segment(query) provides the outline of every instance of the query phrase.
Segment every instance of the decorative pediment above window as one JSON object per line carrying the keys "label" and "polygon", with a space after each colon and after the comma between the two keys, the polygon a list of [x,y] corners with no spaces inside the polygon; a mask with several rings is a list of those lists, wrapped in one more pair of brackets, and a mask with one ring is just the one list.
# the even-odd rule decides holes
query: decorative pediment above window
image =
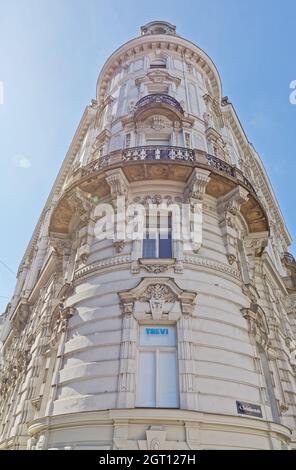
{"label": "decorative pediment above window", "polygon": [[134,316],[139,320],[152,316],[153,320],[160,320],[165,319],[177,321],[182,315],[190,317],[193,313],[197,295],[195,292],[181,289],[172,278],[152,278],[143,278],[141,282],[134,288],[128,291],[124,291],[119,293],[123,315]]}
{"label": "decorative pediment above window", "polygon": [[181,84],[181,79],[175,76],[174,76],[168,72],[163,70],[152,70],[145,75],[141,77],[137,78],[135,82],[138,87],[142,84],[148,85],[152,83],[156,84],[173,83],[174,83],[177,88]]}

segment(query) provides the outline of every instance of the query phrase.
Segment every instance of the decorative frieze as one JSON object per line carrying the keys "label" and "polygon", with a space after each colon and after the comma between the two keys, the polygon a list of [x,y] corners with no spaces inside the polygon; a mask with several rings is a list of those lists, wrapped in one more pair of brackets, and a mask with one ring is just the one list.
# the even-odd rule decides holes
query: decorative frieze
{"label": "decorative frieze", "polygon": [[172,205],[175,201],[176,204],[180,202],[177,198],[173,199],[170,195],[165,195],[165,196],[157,194],[153,195],[151,195],[139,196],[135,197],[133,200],[134,203],[143,205],[149,207],[149,205],[158,206],[168,206]]}

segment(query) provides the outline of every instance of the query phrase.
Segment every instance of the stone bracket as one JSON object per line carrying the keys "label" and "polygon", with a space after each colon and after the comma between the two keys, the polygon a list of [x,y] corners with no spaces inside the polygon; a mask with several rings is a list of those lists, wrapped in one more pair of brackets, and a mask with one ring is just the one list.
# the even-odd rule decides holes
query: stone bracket
{"label": "stone bracket", "polygon": [[128,193],[129,183],[121,168],[112,170],[106,172],[106,180],[110,188],[111,192],[111,196],[113,200],[120,196],[127,196]]}
{"label": "stone bracket", "polygon": [[231,191],[225,196],[221,197],[218,201],[217,209],[220,219],[220,226],[224,243],[226,250],[226,254],[229,264],[232,265],[237,259],[237,248],[236,244],[237,234],[237,228],[236,217],[239,213],[240,207],[243,202],[247,201],[249,192],[240,186],[238,186]]}
{"label": "stone bracket", "polygon": [[210,180],[210,176],[211,172],[200,168],[195,168],[192,173],[187,183],[187,186],[185,192],[185,201],[191,202],[195,202],[195,200],[202,201],[204,197],[206,190],[207,185]]}

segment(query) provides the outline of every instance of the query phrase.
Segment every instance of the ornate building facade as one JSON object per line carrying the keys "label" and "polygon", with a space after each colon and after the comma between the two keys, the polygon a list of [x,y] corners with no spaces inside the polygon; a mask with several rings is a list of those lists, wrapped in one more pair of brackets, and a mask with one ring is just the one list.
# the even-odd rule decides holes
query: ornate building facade
{"label": "ornate building facade", "polygon": [[[295,447],[296,391],[296,263],[288,248],[292,241],[259,155],[248,141],[232,105],[222,94],[220,77],[211,59],[197,46],[177,35],[175,27],[165,22],[152,22],[141,28],[141,35],[116,50],[106,62],[98,79],[96,97],[85,111],[20,266],[14,295],[1,321],[0,449],[286,449]],[[155,209],[185,203],[202,205],[202,242],[187,249],[182,241],[167,237],[162,244],[157,222],[151,239],[97,239],[96,232],[98,204],[110,204],[117,210],[118,197],[130,204],[152,205]]]}

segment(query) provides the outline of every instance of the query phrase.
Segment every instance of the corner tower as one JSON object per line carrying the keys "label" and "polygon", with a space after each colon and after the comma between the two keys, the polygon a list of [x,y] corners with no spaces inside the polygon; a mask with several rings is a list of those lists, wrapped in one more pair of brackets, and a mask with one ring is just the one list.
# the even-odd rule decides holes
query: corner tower
{"label": "corner tower", "polygon": [[[118,48],[106,62],[99,76],[95,99],[86,109],[19,269],[16,290],[2,322],[1,416],[0,449],[64,449],[281,449],[293,447],[296,408],[295,351],[296,262],[288,250],[291,240],[261,160],[247,139],[231,103],[222,94],[220,77],[211,59],[193,43],[177,35],[175,26],[160,20],[141,27],[141,35]],[[118,197],[129,205],[153,206],[156,212],[167,206],[170,221],[164,238],[160,218],[156,216],[148,236],[145,227],[143,239],[114,238],[98,239],[98,207],[101,203],[118,211]],[[183,205],[202,205],[202,240],[188,248],[182,239],[175,239],[170,231],[176,213],[169,208]]]}

